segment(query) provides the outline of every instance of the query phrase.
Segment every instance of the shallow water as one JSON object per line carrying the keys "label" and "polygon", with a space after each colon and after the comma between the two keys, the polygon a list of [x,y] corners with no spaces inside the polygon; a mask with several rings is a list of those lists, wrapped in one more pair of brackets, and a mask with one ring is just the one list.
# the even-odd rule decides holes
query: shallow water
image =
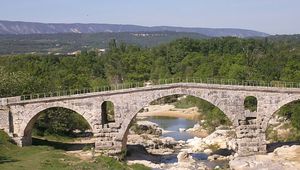
{"label": "shallow water", "polygon": [[[158,117],[149,117],[145,119],[154,123],[158,124],[158,126],[166,131],[168,131],[161,136],[162,137],[171,137],[178,141],[178,140],[182,140],[186,141],[189,139],[191,139],[195,137],[193,135],[186,132],[179,132],[179,128],[183,128],[186,129],[191,128],[198,122],[190,120],[189,120],[182,118]],[[207,160],[208,156],[207,154],[201,153],[192,153],[193,158],[197,161],[195,162],[198,163],[202,162],[210,168],[213,169],[215,166],[226,167],[227,161],[209,161]],[[168,165],[171,166],[178,161],[177,156],[179,152],[179,150],[175,150],[175,153],[173,154],[161,156],[160,161],[160,163],[165,163],[168,167]]]}
{"label": "shallow water", "polygon": [[161,117],[148,117],[150,118],[145,119],[152,122],[158,124],[158,126],[167,131],[168,131],[161,136],[164,137],[171,137],[178,141],[179,140],[183,140],[185,141],[194,137],[190,134],[186,132],[179,132],[179,128],[183,128],[185,129],[192,128],[196,123],[195,121],[189,120],[183,118],[179,118]]}

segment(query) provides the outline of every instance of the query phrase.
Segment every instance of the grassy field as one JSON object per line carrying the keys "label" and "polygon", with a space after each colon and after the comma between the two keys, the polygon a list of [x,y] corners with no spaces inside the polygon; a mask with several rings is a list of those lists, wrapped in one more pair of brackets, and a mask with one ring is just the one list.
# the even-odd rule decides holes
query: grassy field
{"label": "grassy field", "polygon": [[88,161],[87,160],[83,160],[77,157],[68,155],[65,154],[65,151],[52,148],[48,146],[32,146],[20,148],[15,145],[11,143],[9,137],[2,131],[0,131],[0,169],[3,170],[146,170],[150,169],[142,165],[132,165],[130,166],[124,163],[108,157],[100,156]]}

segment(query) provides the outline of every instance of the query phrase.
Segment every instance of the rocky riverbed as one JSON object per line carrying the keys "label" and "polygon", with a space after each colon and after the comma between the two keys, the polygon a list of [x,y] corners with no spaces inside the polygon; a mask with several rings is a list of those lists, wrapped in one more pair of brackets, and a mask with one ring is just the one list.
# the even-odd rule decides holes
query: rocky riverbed
{"label": "rocky riverbed", "polygon": [[[179,125],[191,125],[183,121],[195,116],[195,108],[187,109],[183,114],[181,110],[177,110],[172,106],[169,105],[165,106],[157,106],[148,108],[147,112],[142,113],[138,119],[135,129],[131,129],[128,138],[128,153],[127,160],[128,164],[141,163],[155,170],[181,170],[216,169],[249,170],[263,169],[270,170],[300,169],[300,145],[280,146],[273,147],[269,154],[244,157],[240,157],[234,152],[237,148],[235,137],[235,132],[233,127],[220,126],[213,133],[208,134],[200,124],[194,122],[192,127],[183,127]],[[161,115],[171,117],[178,117],[173,119],[160,117],[160,122],[147,116],[159,116]],[[161,114],[160,109],[164,109]],[[191,113],[191,115],[183,115]]]}
{"label": "rocky riverbed", "polygon": [[236,170],[256,170],[260,169],[273,170],[299,170],[300,168],[300,146],[298,145],[295,145],[291,146],[284,146],[277,148],[272,152],[265,155],[258,155],[246,157],[239,157],[234,159],[230,161],[230,165],[231,169]]}
{"label": "rocky riverbed", "polygon": [[[177,140],[171,137],[163,137],[163,134],[171,133],[162,129],[155,123],[143,120],[136,123],[136,128],[140,129],[137,134],[131,129],[128,139],[128,151],[129,155],[127,158],[128,163],[141,163],[154,169],[213,169],[216,167],[226,167],[230,158],[231,153],[232,152],[226,149],[230,144],[230,139],[229,130],[224,130],[220,129],[204,138],[196,137],[184,140]],[[194,127],[186,129],[181,127],[177,129],[178,133],[194,132],[202,128],[198,123]],[[144,133],[140,130],[143,129]]]}

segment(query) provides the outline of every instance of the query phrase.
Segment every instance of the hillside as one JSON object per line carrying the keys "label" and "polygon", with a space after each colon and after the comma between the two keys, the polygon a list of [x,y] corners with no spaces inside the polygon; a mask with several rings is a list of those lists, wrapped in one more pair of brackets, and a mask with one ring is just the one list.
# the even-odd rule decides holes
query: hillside
{"label": "hillside", "polygon": [[0,21],[0,34],[43,34],[66,33],[90,33],[109,32],[113,33],[124,32],[159,32],[164,31],[181,32],[185,32],[202,34],[207,36],[216,37],[228,36],[243,37],[241,38],[250,37],[263,37],[268,36],[268,34],[256,31],[250,30],[241,29],[225,28],[194,28],[180,27],[160,26],[148,27],[144,26],[132,25],[108,24],[86,24],[76,23],[72,24],[58,23],[41,23],[31,22],[9,21]]}
{"label": "hillside", "polygon": [[106,48],[111,40],[115,39],[119,42],[123,42],[128,44],[137,45],[144,47],[152,47],[163,43],[167,43],[176,39],[185,37],[197,39],[203,39],[208,37],[200,34],[194,33],[163,32],[153,32],[127,33],[96,33],[90,34],[86,33],[82,34],[70,33],[48,34],[40,34],[18,35],[0,35],[0,55],[7,54],[33,53],[46,53],[50,52],[55,53],[65,53],[72,52],[78,50],[96,48]]}

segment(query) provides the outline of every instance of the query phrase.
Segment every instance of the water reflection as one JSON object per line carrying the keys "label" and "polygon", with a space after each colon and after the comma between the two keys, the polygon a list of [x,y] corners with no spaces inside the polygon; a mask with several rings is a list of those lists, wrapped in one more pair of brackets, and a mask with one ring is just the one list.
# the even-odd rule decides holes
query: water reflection
{"label": "water reflection", "polygon": [[145,120],[147,120],[157,124],[159,124],[157,125],[166,131],[168,131],[161,136],[164,137],[171,137],[178,141],[179,140],[183,140],[185,141],[192,138],[194,137],[190,134],[186,132],[179,132],[179,128],[188,129],[188,128],[192,128],[196,123],[195,121],[189,120],[183,118],[179,118],[161,117],[150,117]]}

